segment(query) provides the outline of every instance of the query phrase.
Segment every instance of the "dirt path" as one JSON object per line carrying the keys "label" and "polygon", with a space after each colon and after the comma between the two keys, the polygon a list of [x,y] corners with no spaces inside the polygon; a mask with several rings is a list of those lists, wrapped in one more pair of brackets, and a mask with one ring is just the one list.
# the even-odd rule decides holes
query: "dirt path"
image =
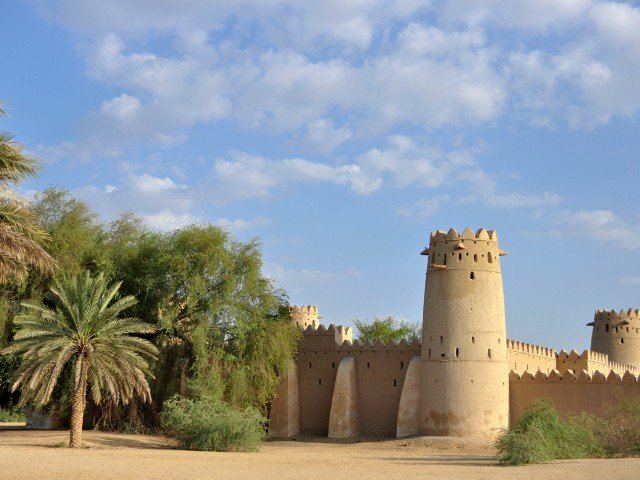
{"label": "dirt path", "polygon": [[518,479],[571,480],[640,479],[640,459],[562,461],[553,464],[521,467],[498,467],[493,464],[493,449],[484,443],[448,438],[443,439],[428,437],[400,440],[349,442],[330,442],[326,440],[300,438],[296,441],[267,441],[257,453],[190,452],[175,449],[170,441],[161,437],[113,434],[89,431],[84,433],[88,448],[76,451],[58,447],[69,437],[65,431],[30,431],[5,425],[0,428],[0,479],[15,480],[78,480],[183,479],[187,480],[214,479],[385,479]]}

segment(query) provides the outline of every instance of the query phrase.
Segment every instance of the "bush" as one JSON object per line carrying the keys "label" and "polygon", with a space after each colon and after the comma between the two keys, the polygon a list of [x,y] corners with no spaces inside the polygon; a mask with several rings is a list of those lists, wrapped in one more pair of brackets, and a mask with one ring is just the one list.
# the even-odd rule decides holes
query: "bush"
{"label": "bush", "polygon": [[575,417],[561,418],[556,409],[546,400],[539,400],[533,404],[525,411],[512,428],[504,432],[496,441],[499,463],[503,465],[520,465],[532,463],[542,463],[560,459],[582,458],[602,456],[606,453],[602,442],[594,432],[594,419],[586,415]]}
{"label": "bush", "polygon": [[183,448],[194,450],[219,451],[256,451],[259,445],[266,437],[266,418],[255,409],[249,408],[242,410],[237,409],[221,401],[208,399],[193,400],[179,397],[175,397],[164,402],[162,417],[163,426],[169,435],[174,437]]}
{"label": "bush", "polygon": [[26,415],[22,409],[14,408],[0,408],[0,423],[5,422],[26,422]]}
{"label": "bush", "polygon": [[616,403],[606,406],[604,415],[595,425],[595,429],[597,434],[607,446],[612,454],[616,454],[620,456],[636,455],[640,454],[640,396],[633,396]]}

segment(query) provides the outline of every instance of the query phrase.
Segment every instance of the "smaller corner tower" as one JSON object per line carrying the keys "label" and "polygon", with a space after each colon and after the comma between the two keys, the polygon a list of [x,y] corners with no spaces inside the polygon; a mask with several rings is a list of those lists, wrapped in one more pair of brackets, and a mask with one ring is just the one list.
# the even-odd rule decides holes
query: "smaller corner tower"
{"label": "smaller corner tower", "polygon": [[640,367],[640,311],[631,309],[626,311],[604,310],[595,311],[594,320],[587,325],[592,327],[591,351],[607,354],[610,361]]}
{"label": "smaller corner tower", "polygon": [[294,305],[289,307],[293,322],[303,329],[305,329],[310,326],[316,329],[319,325],[318,307],[314,305],[301,305],[303,306]]}

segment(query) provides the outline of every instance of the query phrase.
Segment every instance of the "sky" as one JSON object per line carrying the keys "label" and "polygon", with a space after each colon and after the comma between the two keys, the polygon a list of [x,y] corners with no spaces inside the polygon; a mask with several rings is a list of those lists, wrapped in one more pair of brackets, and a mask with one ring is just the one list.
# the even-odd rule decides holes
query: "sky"
{"label": "sky", "polygon": [[494,228],[509,255],[502,258],[508,337],[559,349],[588,349],[594,310],[640,308],[640,3],[584,0],[420,0],[330,0],[301,2],[288,0],[3,0],[0,41],[3,46],[0,93],[10,116],[0,119],[0,129],[12,132],[44,165],[44,175],[22,187],[28,193],[51,186],[62,187],[87,201],[107,222],[125,210],[135,210],[151,229],[166,231],[193,223],[211,222],[228,228],[240,239],[261,238],[266,273],[288,292],[291,304],[318,304],[324,323],[352,325],[353,320],[390,315],[412,322],[421,322],[426,259],[419,255],[434,229]]}

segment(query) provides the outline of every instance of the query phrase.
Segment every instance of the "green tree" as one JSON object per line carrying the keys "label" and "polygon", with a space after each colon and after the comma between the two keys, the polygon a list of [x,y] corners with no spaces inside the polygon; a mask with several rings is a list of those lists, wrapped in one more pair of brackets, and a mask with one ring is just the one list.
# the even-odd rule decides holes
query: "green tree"
{"label": "green tree", "polygon": [[[39,272],[45,274],[51,274],[55,264],[51,256],[43,249],[42,244],[47,238],[47,234],[37,223],[33,214],[27,205],[27,201],[10,188],[19,184],[27,178],[35,176],[40,171],[40,166],[37,161],[23,153],[23,146],[15,142],[12,135],[6,132],[0,132],[0,282],[5,283],[12,279],[23,281],[27,276],[30,267],[34,268]],[[4,116],[5,112],[0,103],[0,116]]]}
{"label": "green tree", "polygon": [[3,354],[17,354],[22,356],[22,362],[17,371],[13,389],[22,388],[22,403],[32,400],[40,404],[47,403],[66,364],[73,363],[73,390],[71,412],[70,447],[80,448],[82,443],[82,428],[86,399],[87,385],[91,387],[93,401],[99,405],[105,393],[114,402],[126,403],[135,396],[140,396],[143,401],[151,401],[151,393],[146,377],[149,373],[149,361],[154,360],[158,349],[147,340],[135,335],[152,333],[155,329],[150,325],[135,318],[119,318],[122,312],[136,303],[135,297],[128,296],[117,299],[120,284],[109,285],[102,274],[92,277],[88,272],[75,276],[66,276],[56,281],[51,291],[55,299],[55,307],[31,303],[22,304],[28,311],[16,317],[15,322],[18,329],[13,342],[3,350]]}
{"label": "green tree", "polygon": [[403,339],[409,341],[421,339],[421,329],[420,325],[407,322],[399,321],[393,316],[385,317],[374,317],[372,321],[368,322],[367,321],[353,320],[357,330],[357,338],[361,341],[372,340],[370,341],[380,340],[384,342],[388,342],[393,341],[397,342]]}

